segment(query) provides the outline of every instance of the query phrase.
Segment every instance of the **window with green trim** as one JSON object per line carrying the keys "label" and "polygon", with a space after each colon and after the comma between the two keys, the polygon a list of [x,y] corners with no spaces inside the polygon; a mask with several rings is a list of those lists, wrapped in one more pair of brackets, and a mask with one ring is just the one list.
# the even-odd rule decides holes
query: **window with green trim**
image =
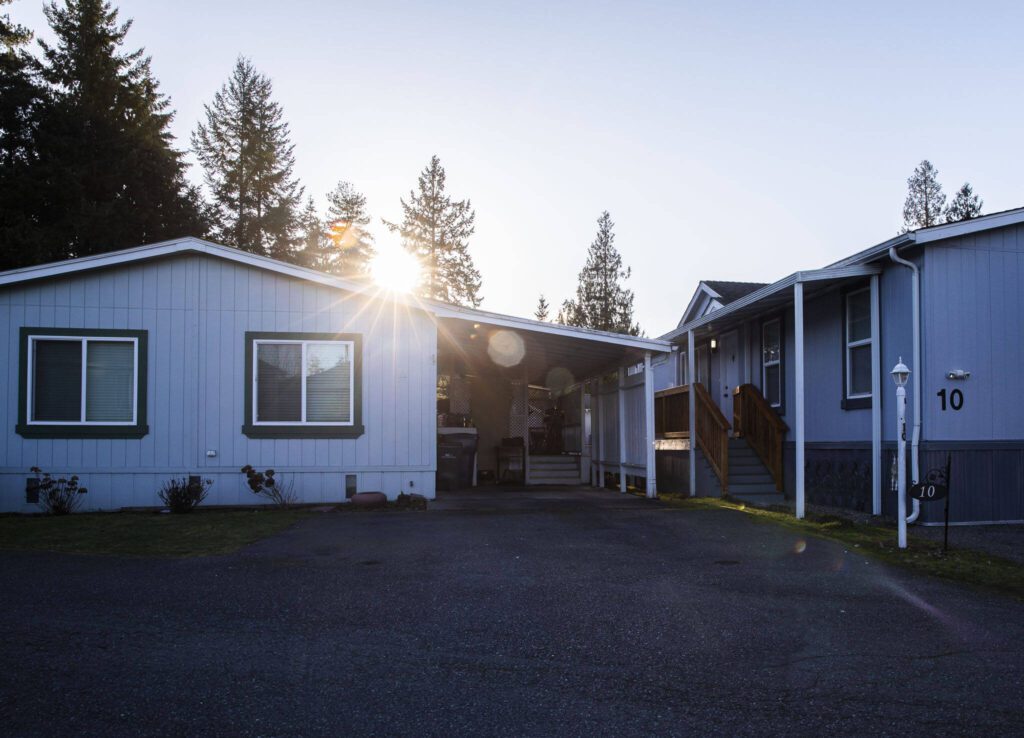
{"label": "window with green trim", "polygon": [[363,433],[359,422],[360,386],[359,337],[351,334],[246,333],[246,421],[243,432],[252,437],[353,437]]}
{"label": "window with green trim", "polygon": [[146,335],[144,331],[127,331],[84,329],[26,329],[21,331],[21,378],[19,392],[19,433],[24,436],[49,437],[138,437],[145,434],[145,365]]}

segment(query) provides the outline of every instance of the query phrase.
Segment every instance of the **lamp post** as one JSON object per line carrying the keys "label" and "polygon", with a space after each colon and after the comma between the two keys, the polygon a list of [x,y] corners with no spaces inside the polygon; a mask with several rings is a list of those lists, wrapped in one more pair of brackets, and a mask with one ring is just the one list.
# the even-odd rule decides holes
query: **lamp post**
{"label": "lamp post", "polygon": [[891,374],[896,385],[897,431],[898,451],[897,466],[897,489],[898,545],[901,550],[907,548],[906,494],[906,385],[911,371],[902,361],[901,356],[898,364],[892,369]]}

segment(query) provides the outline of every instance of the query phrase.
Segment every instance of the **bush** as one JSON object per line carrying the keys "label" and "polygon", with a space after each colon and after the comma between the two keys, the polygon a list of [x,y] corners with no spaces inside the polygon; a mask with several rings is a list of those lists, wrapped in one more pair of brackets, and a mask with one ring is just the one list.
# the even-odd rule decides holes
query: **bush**
{"label": "bush", "polygon": [[427,502],[426,498],[419,494],[407,494],[402,491],[398,496],[393,506],[400,509],[427,510]]}
{"label": "bush", "polygon": [[172,513],[187,513],[200,504],[206,498],[209,487],[213,484],[212,480],[206,480],[181,478],[168,480],[158,493],[159,497]]}
{"label": "bush", "polygon": [[268,469],[262,472],[256,470],[250,465],[246,465],[239,470],[246,475],[247,484],[253,493],[265,498],[277,506],[286,508],[295,503],[297,499],[292,481],[282,481],[277,478],[273,469]]}
{"label": "bush", "polygon": [[78,486],[78,475],[73,475],[67,478],[54,478],[48,473],[43,472],[39,467],[32,467],[31,471],[36,475],[38,494],[38,501],[46,514],[55,515],[63,515],[70,514],[80,506],[80,499],[78,495],[87,493],[87,488]]}

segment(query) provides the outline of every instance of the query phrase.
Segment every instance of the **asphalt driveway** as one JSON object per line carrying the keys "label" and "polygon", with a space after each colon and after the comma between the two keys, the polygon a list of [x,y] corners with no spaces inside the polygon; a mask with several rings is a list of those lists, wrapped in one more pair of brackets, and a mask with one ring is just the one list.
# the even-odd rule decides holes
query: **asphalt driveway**
{"label": "asphalt driveway", "polygon": [[20,553],[0,553],[0,732],[9,735],[348,735],[925,734],[1024,734],[1024,604],[937,581],[913,579],[824,541],[807,539],[728,511],[683,511],[605,491],[553,491],[485,496],[451,496],[428,512],[324,513],[231,556],[179,560],[132,559]]}

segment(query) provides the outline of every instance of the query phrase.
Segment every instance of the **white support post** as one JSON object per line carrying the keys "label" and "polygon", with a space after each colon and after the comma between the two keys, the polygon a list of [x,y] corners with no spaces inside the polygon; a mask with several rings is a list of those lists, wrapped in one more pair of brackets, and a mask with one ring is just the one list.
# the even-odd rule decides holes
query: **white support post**
{"label": "white support post", "polygon": [[646,352],[644,359],[644,389],[645,413],[646,463],[646,496],[654,499],[657,495],[655,437],[654,383],[651,352]]}
{"label": "white support post", "polygon": [[795,452],[796,494],[796,518],[801,519],[805,518],[805,461],[804,392],[804,320],[803,283],[797,281],[794,287],[794,317],[795,355],[794,359],[795,393],[794,411],[795,417],[795,438],[796,448]]}
{"label": "white support post", "polygon": [[597,434],[597,482],[595,486],[602,489],[604,486],[605,472],[604,463],[606,442],[604,428],[604,411],[601,394],[602,384],[602,377],[599,376],[595,384],[595,398],[598,411]]}
{"label": "white support post", "polygon": [[582,383],[579,388],[580,398],[579,414],[580,434],[580,483],[585,485],[592,475],[590,466],[591,450],[587,435],[586,412],[586,384]]}
{"label": "white support post", "polygon": [[618,410],[617,417],[618,434],[619,486],[621,494],[627,492],[626,477],[626,438],[625,415],[625,391],[626,367],[619,367],[618,374],[618,387],[617,394]]}
{"label": "white support post", "polygon": [[871,317],[872,404],[871,408],[872,416],[872,514],[877,516],[882,514],[882,482],[883,466],[881,458],[882,433],[881,366],[880,343],[880,314],[879,281],[878,275],[871,275],[870,282]]}
{"label": "white support post", "polygon": [[523,362],[523,377],[522,384],[524,416],[524,485],[530,485],[530,439],[529,416],[530,412],[529,403],[529,377],[526,362]]}
{"label": "white support post", "polygon": [[692,329],[688,334],[688,351],[687,355],[688,367],[687,377],[689,386],[688,399],[689,416],[688,421],[689,437],[688,441],[689,471],[689,493],[691,497],[696,496],[696,401],[694,389],[695,379],[695,337]]}

